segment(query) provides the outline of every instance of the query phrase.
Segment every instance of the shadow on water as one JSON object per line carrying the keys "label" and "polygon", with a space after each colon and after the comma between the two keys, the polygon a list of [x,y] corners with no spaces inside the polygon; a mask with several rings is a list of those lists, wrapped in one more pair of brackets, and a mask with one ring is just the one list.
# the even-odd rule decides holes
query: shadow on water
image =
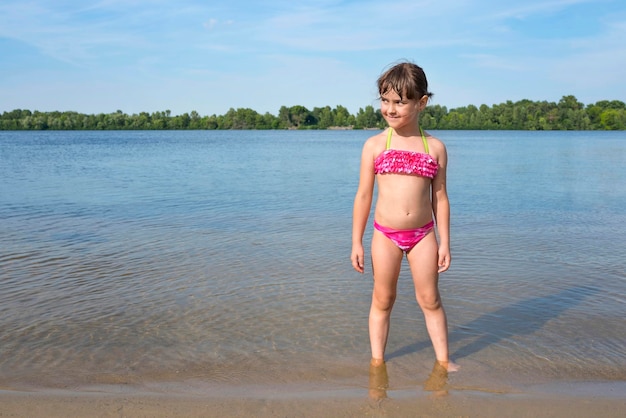
{"label": "shadow on water", "polygon": [[[565,311],[579,304],[586,298],[598,292],[598,288],[587,286],[576,286],[550,295],[525,299],[495,311],[484,314],[477,318],[452,330],[449,336],[450,344],[471,338],[473,341],[459,348],[450,356],[455,359],[467,357],[480,351],[493,344],[514,336],[528,335],[540,329],[549,321],[559,316]],[[431,346],[430,340],[425,340],[405,346],[389,354],[388,359],[401,356],[420,351]]]}

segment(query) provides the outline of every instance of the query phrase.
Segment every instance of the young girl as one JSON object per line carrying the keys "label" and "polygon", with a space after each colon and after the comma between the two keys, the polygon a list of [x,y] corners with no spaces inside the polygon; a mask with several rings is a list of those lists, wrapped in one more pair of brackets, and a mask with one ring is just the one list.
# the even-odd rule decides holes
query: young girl
{"label": "young girl", "polygon": [[[427,329],[434,348],[437,362],[451,372],[459,367],[449,360],[447,321],[438,288],[438,274],[448,270],[451,260],[449,239],[450,211],[446,185],[447,152],[443,143],[423,131],[419,124],[419,116],[433,94],[428,91],[427,79],[421,67],[411,63],[402,63],[392,67],[377,80],[381,103],[381,112],[389,127],[383,132],[368,139],[363,146],[360,170],[360,180],[354,203],[351,262],[356,271],[364,273],[364,252],[362,241],[373,198],[374,182],[379,186],[374,218],[374,229],[371,246],[371,254],[374,282],[369,321],[369,328],[372,357],[371,364],[375,366],[384,364],[384,354],[388,338],[391,312],[396,297],[397,283],[403,257],[406,253],[414,284],[417,301],[423,312]],[[434,232],[435,220],[440,243]]]}

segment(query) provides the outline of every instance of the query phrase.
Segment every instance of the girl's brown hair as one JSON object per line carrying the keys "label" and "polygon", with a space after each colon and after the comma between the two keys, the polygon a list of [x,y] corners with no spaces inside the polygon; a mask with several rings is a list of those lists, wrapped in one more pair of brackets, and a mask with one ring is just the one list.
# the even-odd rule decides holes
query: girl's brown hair
{"label": "girl's brown hair", "polygon": [[432,93],[428,91],[428,84],[426,76],[422,68],[415,64],[406,62],[395,65],[382,74],[377,81],[378,89],[381,96],[392,90],[396,92],[402,99],[417,100],[421,99],[423,96],[432,97]]}

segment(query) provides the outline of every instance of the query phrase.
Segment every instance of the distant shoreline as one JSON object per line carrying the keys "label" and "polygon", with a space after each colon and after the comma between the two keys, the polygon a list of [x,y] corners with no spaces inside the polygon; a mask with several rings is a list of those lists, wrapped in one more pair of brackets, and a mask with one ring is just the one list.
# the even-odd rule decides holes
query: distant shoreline
{"label": "distant shoreline", "polygon": [[[352,114],[343,106],[329,107],[316,107],[310,110],[303,106],[297,105],[289,107],[282,106],[276,116],[268,112],[262,114],[248,108],[229,109],[225,115],[200,115],[196,110],[178,115],[172,115],[171,111],[142,112],[129,115],[119,110],[111,113],[85,114],[73,111],[54,111],[46,112],[17,109],[0,114],[0,130],[224,130],[318,129],[322,130],[383,129],[386,125],[380,110],[368,105]],[[491,106],[483,105],[478,106],[472,105],[452,109],[439,105],[428,105],[420,115],[420,124],[427,129],[452,130],[626,130],[626,103],[618,100],[604,100],[586,105],[580,102],[573,96],[563,96],[559,102],[521,100],[517,102],[509,101]]]}

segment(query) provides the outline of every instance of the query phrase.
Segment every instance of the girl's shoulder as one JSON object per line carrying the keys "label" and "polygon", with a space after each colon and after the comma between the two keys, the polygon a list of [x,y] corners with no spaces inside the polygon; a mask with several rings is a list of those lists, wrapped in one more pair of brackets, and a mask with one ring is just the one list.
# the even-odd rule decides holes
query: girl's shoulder
{"label": "girl's shoulder", "polygon": [[[373,151],[383,150],[386,148],[386,143],[387,129],[386,129],[370,137],[365,141],[364,145],[364,149],[369,149]],[[382,150],[381,149],[382,146]]]}
{"label": "girl's shoulder", "polygon": [[439,151],[445,151],[446,147],[443,141],[432,135],[429,132],[425,131],[425,136],[428,142],[429,146],[430,149]]}
{"label": "girl's shoulder", "polygon": [[386,142],[386,138],[388,131],[391,128],[387,128],[369,137],[366,141],[366,143],[382,141]]}
{"label": "girl's shoulder", "polygon": [[427,132],[424,133],[428,142],[429,148],[429,152],[438,162],[440,166],[447,166],[447,151],[444,142]]}

